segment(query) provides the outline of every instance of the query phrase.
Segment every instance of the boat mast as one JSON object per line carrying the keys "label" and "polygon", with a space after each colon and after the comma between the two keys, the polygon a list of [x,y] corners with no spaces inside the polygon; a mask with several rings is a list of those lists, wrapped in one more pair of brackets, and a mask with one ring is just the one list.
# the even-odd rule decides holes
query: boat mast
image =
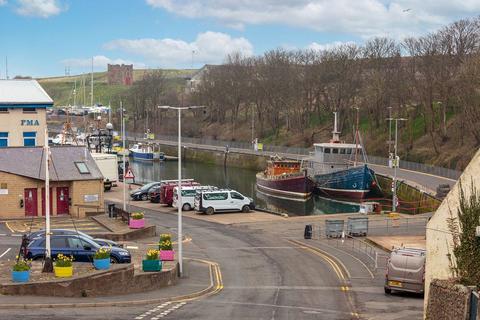
{"label": "boat mast", "polygon": [[356,111],[356,125],[355,142],[356,145],[355,152],[354,166],[357,166],[358,149],[359,137],[359,108],[357,107],[355,107]]}
{"label": "boat mast", "polygon": [[94,102],[93,95],[93,58],[92,56],[91,63],[91,93],[90,91],[91,99],[91,105],[93,108],[93,100]]}
{"label": "boat mast", "polygon": [[338,125],[337,127],[338,122],[337,120],[338,116],[338,112],[333,112],[334,116],[334,130],[332,132],[333,136],[331,141],[332,143],[336,143],[340,142],[340,138],[339,137],[340,131],[338,131]]}

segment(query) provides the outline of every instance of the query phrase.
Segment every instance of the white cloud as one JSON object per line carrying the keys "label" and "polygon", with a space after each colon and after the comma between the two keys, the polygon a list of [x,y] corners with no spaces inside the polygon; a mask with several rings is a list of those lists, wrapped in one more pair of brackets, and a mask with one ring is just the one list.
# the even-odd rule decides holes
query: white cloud
{"label": "white cloud", "polygon": [[227,34],[208,31],[207,32],[198,34],[196,38],[193,42],[187,42],[182,40],[165,38],[166,39],[120,39],[111,41],[105,45],[105,49],[116,50],[120,50],[146,58],[153,64],[159,65],[163,67],[172,67],[190,64],[192,59],[192,52],[194,52],[194,59],[195,63],[219,63],[223,61],[226,55],[235,52],[239,52],[245,56],[253,55],[253,46],[248,40],[242,37],[238,38],[233,38]]}
{"label": "white cloud", "polygon": [[480,1],[474,0],[356,0],[232,0],[145,0],[150,6],[163,9],[181,16],[192,18],[213,18],[228,26],[241,27],[245,25],[274,24],[281,24],[310,29],[321,32],[336,32],[353,34],[365,38],[382,35],[399,38],[403,36],[424,33],[455,20],[460,16],[476,16],[480,10]]}
{"label": "white cloud", "polygon": [[321,44],[316,42],[313,42],[307,46],[307,49],[310,49],[316,51],[328,50],[345,45],[354,45],[357,43],[349,41],[348,42],[334,41],[335,42]]}
{"label": "white cloud", "polygon": [[59,14],[62,10],[57,0],[18,0],[19,6],[16,11],[21,15],[27,16],[31,16],[45,18]]}
{"label": "white cloud", "polygon": [[[141,63],[137,63],[126,60],[120,59],[111,59],[103,55],[93,56],[93,65],[95,69],[106,69],[108,64],[133,64],[134,68],[138,69],[145,68],[145,64]],[[61,61],[62,64],[66,66],[84,68],[90,68],[92,64],[92,58],[72,58],[66,59]]]}
{"label": "white cloud", "polygon": [[7,4],[7,0],[0,0],[0,6],[6,5]]}

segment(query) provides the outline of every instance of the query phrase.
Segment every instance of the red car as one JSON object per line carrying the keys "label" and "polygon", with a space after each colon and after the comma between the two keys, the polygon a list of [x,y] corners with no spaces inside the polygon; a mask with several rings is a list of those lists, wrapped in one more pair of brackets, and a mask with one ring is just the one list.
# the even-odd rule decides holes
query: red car
{"label": "red car", "polygon": [[[177,185],[178,187],[178,182],[166,182],[168,183],[163,183],[160,187],[159,191],[160,197],[160,203],[165,204],[168,206],[172,206],[173,202],[173,190]],[[189,180],[182,182],[182,186],[199,186],[200,184],[194,181],[192,180],[194,179],[189,179]]]}

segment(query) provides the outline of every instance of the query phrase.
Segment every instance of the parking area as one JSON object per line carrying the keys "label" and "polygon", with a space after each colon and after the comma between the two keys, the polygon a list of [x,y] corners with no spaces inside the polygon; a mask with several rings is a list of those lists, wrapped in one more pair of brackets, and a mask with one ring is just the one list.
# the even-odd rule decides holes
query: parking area
{"label": "parking area", "polygon": [[[77,219],[71,219],[70,217],[60,218],[53,217],[51,220],[51,229],[70,229],[82,231],[87,233],[94,232],[108,232],[108,230],[98,223],[91,218]],[[36,231],[40,230],[45,229],[45,218],[37,219],[25,220],[27,219],[5,221],[5,226],[11,233],[15,234],[19,234],[27,233],[31,231]]]}

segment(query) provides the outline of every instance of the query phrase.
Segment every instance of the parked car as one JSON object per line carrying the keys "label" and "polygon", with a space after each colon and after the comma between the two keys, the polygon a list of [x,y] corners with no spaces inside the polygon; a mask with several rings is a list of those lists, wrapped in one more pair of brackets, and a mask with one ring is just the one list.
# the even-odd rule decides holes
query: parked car
{"label": "parked car", "polygon": [[408,248],[401,248],[393,250],[387,263],[387,266],[384,290],[386,294],[390,294],[392,290],[419,293],[424,294],[425,274],[425,264],[426,252],[424,249]]}
{"label": "parked car", "polygon": [[242,212],[246,213],[255,208],[255,205],[253,199],[246,197],[234,190],[210,190],[206,191],[197,191],[194,204],[197,211],[210,215],[216,212],[243,211]]}
{"label": "parked car", "polygon": [[131,191],[130,195],[133,201],[134,200],[144,200],[142,201],[148,200],[148,193],[150,189],[161,184],[161,182],[152,182],[147,184],[146,184],[141,187],[138,189]]}
{"label": "parked car", "polygon": [[[72,255],[75,262],[92,262],[94,253],[103,246],[101,246],[91,239],[80,235],[53,235],[51,238],[51,256],[55,259],[59,253],[66,255]],[[35,260],[44,258],[45,250],[45,237],[37,237],[29,244],[26,250],[26,258]],[[116,247],[111,247],[111,261],[114,263],[131,263],[131,256],[129,251],[125,249]]]}
{"label": "parked car", "polygon": [[[178,186],[178,182],[174,181],[168,181],[164,183],[162,183],[160,191],[160,202],[161,204],[165,204],[168,206],[172,206],[173,202],[173,192],[174,188]],[[184,179],[186,180],[182,180],[182,186],[199,186],[200,184],[196,182],[191,179]]]}
{"label": "parked car", "polygon": [[[180,188],[182,189],[182,210],[187,211],[192,210],[194,207],[194,203],[195,197],[197,190],[218,190],[218,188],[211,186],[188,186]],[[173,189],[173,204],[172,202],[173,207],[177,208],[178,196],[178,186]]]}
{"label": "parked car", "polygon": [[[118,247],[123,247],[114,241],[106,239],[94,238],[91,236],[83,232],[69,229],[52,229],[50,230],[52,235],[79,235],[88,238],[92,240],[101,246]],[[40,231],[31,232],[31,233],[27,235],[29,242],[33,241],[33,239],[40,237],[44,237],[45,235],[45,230],[38,230]]]}
{"label": "parked car", "polygon": [[157,185],[159,186],[152,187],[149,191],[148,194],[148,198],[149,198],[151,202],[158,203],[160,202],[160,193],[161,185]]}

